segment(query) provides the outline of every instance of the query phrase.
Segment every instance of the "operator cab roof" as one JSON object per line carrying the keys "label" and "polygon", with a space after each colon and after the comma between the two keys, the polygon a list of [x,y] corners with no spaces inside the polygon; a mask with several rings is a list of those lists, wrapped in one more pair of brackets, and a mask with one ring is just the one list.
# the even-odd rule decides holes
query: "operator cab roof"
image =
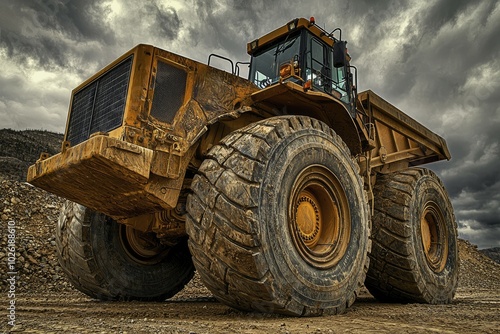
{"label": "operator cab roof", "polygon": [[252,55],[259,50],[272,43],[279,38],[288,34],[294,31],[302,29],[306,29],[315,36],[331,47],[334,43],[338,41],[332,34],[327,32],[323,29],[316,25],[313,17],[309,20],[302,18],[298,18],[291,21],[279,28],[247,44],[247,54]]}

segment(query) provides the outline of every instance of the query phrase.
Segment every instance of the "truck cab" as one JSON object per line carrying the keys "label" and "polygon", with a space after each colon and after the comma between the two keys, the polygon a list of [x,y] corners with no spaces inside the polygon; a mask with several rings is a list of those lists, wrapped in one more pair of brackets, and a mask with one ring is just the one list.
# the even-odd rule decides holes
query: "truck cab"
{"label": "truck cab", "polygon": [[313,17],[309,21],[305,19],[295,19],[280,29],[248,43],[247,49],[251,57],[249,80],[262,89],[281,82],[290,81],[301,85],[305,88],[326,93],[341,101],[351,113],[355,114],[355,103],[356,95],[355,86],[351,72],[350,57],[347,53],[346,42],[333,36],[333,32],[341,30],[336,28],[331,34],[316,25]]}

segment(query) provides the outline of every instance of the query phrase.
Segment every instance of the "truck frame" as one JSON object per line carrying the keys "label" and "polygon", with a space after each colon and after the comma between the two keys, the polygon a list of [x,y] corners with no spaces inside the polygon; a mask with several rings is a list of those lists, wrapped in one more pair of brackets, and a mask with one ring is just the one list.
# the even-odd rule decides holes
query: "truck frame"
{"label": "truck frame", "polygon": [[138,45],[73,90],[61,153],[50,157],[45,153],[28,171],[28,182],[67,199],[57,225],[57,243],[60,263],[73,285],[93,298],[105,299],[165,300],[183,288],[197,270],[206,286],[219,300],[235,308],[303,316],[342,312],[353,303],[363,283],[377,299],[389,301],[445,303],[452,301],[457,285],[458,269],[456,223],[447,193],[435,173],[415,166],[452,157],[443,139],[371,91],[357,92],[357,73],[338,28],[328,33],[311,19],[295,19],[246,46],[251,58],[249,80],[232,74],[149,45]]}

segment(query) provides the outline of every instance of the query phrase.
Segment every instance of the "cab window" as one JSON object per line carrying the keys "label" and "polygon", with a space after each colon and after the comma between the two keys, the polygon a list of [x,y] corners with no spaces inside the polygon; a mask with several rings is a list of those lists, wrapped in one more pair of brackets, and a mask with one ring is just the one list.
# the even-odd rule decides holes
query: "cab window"
{"label": "cab window", "polygon": [[344,67],[336,68],[333,65],[333,49],[325,45],[322,41],[309,34],[308,34],[306,55],[306,80],[310,80],[314,89],[323,91],[340,98],[345,103],[349,103],[349,97],[346,77],[347,75]]}
{"label": "cab window", "polygon": [[332,67],[332,89],[340,93],[340,98],[343,102],[348,103],[349,103],[349,97],[347,89],[347,85],[346,74],[345,68],[343,67],[338,68]]}
{"label": "cab window", "polygon": [[324,45],[315,38],[311,38],[309,43],[310,47],[310,52],[308,52],[308,65],[310,65],[306,67],[306,80],[311,80],[313,87],[318,90],[324,91],[330,94],[331,90],[329,81],[330,81],[328,58],[325,57],[325,53],[326,51]]}
{"label": "cab window", "polygon": [[291,61],[294,57],[298,57],[300,53],[300,34],[299,34],[285,36],[282,40],[266,49],[255,54],[252,58],[250,73],[250,80],[260,88],[264,88],[279,81],[279,70],[280,66]]}

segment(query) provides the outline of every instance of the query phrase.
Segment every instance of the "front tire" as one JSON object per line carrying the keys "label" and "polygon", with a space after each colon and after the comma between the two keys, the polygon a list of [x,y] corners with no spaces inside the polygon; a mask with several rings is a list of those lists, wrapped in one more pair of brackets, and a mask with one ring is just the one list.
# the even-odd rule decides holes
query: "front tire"
{"label": "front tire", "polygon": [[349,151],[340,138],[322,122],[306,117],[276,117],[250,125],[229,135],[210,151],[192,185],[193,194],[188,197],[186,227],[190,236],[189,244],[197,270],[205,284],[218,299],[233,307],[247,311],[272,312],[298,316],[320,315],[324,313],[341,313],[353,303],[365,278],[369,248],[369,220],[366,198],[357,165],[351,158]]}
{"label": "front tire", "polygon": [[456,223],[452,206],[442,183],[434,173],[426,169],[412,168],[404,171],[382,176],[378,179],[374,189],[375,205],[375,214],[373,218],[373,245],[370,266],[366,281],[367,288],[379,300],[389,302],[416,302],[436,304],[450,303],[454,296],[458,281],[458,253]]}
{"label": "front tire", "polygon": [[93,298],[104,300],[127,300],[162,301],[173,296],[184,287],[194,275],[194,267],[192,263],[186,240],[172,247],[168,247],[160,244],[154,235],[143,233],[119,223],[104,215],[67,200],[63,206],[56,230],[56,244],[59,258],[59,262],[67,277],[74,287]]}

